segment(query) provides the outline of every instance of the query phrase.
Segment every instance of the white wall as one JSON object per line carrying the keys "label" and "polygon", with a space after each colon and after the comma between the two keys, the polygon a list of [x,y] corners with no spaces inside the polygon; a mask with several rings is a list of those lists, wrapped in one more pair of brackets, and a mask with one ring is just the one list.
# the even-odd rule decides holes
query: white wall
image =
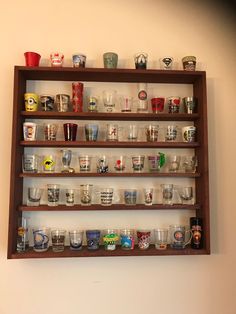
{"label": "white wall", "polygon": [[[235,70],[235,26],[224,12],[195,1],[143,0],[138,1],[90,0],[46,1],[14,0],[1,4],[0,17],[0,38],[1,42],[0,59],[1,76],[0,93],[1,105],[0,126],[1,159],[0,170],[1,174],[0,205],[0,314],[32,314],[42,312],[46,314],[105,313],[153,313],[168,314],[173,313],[234,314],[236,310],[235,237],[235,223],[236,219],[234,191],[235,177],[235,104],[235,79],[233,75]],[[172,55],[178,61],[183,55],[195,54],[199,62],[199,69],[207,71],[209,133],[211,227],[212,255],[208,256],[105,258],[22,260],[6,260],[8,217],[9,181],[11,150],[11,138],[13,71],[13,65],[24,65],[23,53],[30,50],[39,52],[43,57],[45,63],[50,51],[57,50],[64,52],[68,63],[73,52],[81,51],[88,55],[88,66],[102,67],[102,53],[111,50],[119,54],[121,67],[133,67],[133,53],[142,50],[149,53],[150,67],[157,67],[157,59],[164,54]],[[99,213],[94,213],[93,217],[99,219]]]}

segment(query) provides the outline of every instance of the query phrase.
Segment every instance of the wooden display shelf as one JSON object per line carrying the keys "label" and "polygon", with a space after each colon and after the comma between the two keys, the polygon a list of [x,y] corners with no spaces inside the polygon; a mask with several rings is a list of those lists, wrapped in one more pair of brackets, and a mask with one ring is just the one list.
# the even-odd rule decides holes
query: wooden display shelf
{"label": "wooden display shelf", "polygon": [[71,206],[62,205],[54,206],[49,206],[45,205],[35,206],[20,205],[18,208],[18,211],[97,211],[101,210],[105,211],[122,210],[145,210],[143,211],[150,210],[198,210],[201,208],[200,204],[189,205],[187,204],[175,204],[171,205],[155,204],[147,206],[143,204],[130,205],[120,204],[113,204],[110,206],[103,206],[99,204],[93,204],[89,206],[84,206],[76,204],[77,205]]}
{"label": "wooden display shelf", "polygon": [[169,247],[165,250],[157,250],[154,245],[150,245],[149,249],[143,250],[139,249],[136,245],[133,250],[125,250],[120,248],[122,247],[117,246],[116,250],[112,251],[105,250],[102,245],[98,250],[88,250],[87,247],[83,247],[82,250],[75,251],[66,246],[63,252],[53,252],[51,246],[48,251],[40,253],[34,251],[31,247],[28,252],[20,253],[12,253],[11,258],[19,259],[24,258],[53,258],[58,257],[56,258],[83,257],[115,257],[142,256],[154,256],[185,255],[197,255],[210,254],[206,249],[195,250],[189,247],[182,249],[173,249]]}
{"label": "wooden display shelf", "polygon": [[104,148],[164,148],[195,148],[199,146],[198,142],[189,143],[185,142],[150,142],[138,141],[134,142],[120,141],[83,141],[45,141],[35,141],[20,141],[20,145],[27,147],[71,147]]}
{"label": "wooden display shelf", "polygon": [[38,172],[40,173],[20,173],[19,177],[28,178],[33,177],[37,178],[38,177],[73,177],[126,177],[169,177],[173,178],[178,177],[195,178],[200,177],[200,173],[196,173],[176,172],[123,172],[110,172],[106,173],[88,172],[63,173],[59,172],[46,172],[42,173]]}
{"label": "wooden display shelf", "polygon": [[113,112],[109,113],[103,112],[73,112],[39,111],[31,112],[25,111],[21,111],[21,115],[26,118],[37,119],[57,119],[66,120],[64,119],[73,120],[103,120],[101,121],[107,120],[130,121],[189,121],[193,121],[199,118],[199,114],[195,113],[191,114],[181,113],[176,114],[162,113],[155,114],[153,113],[137,113],[129,112],[131,113]]}

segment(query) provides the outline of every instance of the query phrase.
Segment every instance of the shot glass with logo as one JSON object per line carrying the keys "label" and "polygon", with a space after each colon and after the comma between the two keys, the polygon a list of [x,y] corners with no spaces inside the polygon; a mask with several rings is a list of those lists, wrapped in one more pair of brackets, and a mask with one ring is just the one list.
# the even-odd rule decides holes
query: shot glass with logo
{"label": "shot glass with logo", "polygon": [[88,155],[82,155],[78,157],[79,159],[79,166],[80,172],[90,172],[91,170],[91,161],[92,157]]}
{"label": "shot glass with logo", "polygon": [[24,154],[22,157],[22,166],[23,172],[26,172],[35,173],[39,172],[40,157],[38,155],[34,154]]}
{"label": "shot glass with logo", "polygon": [[75,202],[75,190],[73,189],[66,189],[66,206],[74,206]]}
{"label": "shot glass with logo", "polygon": [[143,52],[139,52],[141,53],[136,53],[134,56],[135,68],[138,69],[146,69],[147,67],[148,58],[148,54]]}
{"label": "shot glass with logo", "polygon": [[180,109],[180,99],[181,101],[180,97],[176,96],[172,96],[167,98],[168,113],[179,113]]}
{"label": "shot glass with logo", "polygon": [[151,102],[152,112],[156,114],[156,113],[160,113],[163,112],[164,109],[165,99],[164,97],[153,97],[151,100]]}
{"label": "shot glass with logo", "polygon": [[86,141],[97,141],[99,129],[99,126],[96,124],[85,124],[85,135]]}
{"label": "shot glass with logo", "polygon": [[116,249],[116,246],[119,239],[118,231],[115,229],[106,229],[108,230],[104,230],[103,234],[103,238],[104,248],[105,250],[112,251]]}
{"label": "shot glass with logo", "polygon": [[157,125],[149,125],[145,127],[146,138],[147,142],[154,142],[158,141],[159,126]]}
{"label": "shot glass with logo", "polygon": [[56,155],[44,155],[42,158],[43,173],[44,172],[55,172],[56,160]]}
{"label": "shot glass with logo", "polygon": [[101,230],[86,230],[87,249],[90,250],[98,250],[100,245]]}
{"label": "shot glass with logo", "polygon": [[196,140],[197,130],[195,126],[187,126],[182,128],[182,137],[184,142],[195,142]]}
{"label": "shot glass with logo", "polygon": [[172,142],[177,141],[179,128],[177,127],[179,126],[173,125],[169,125],[166,127],[165,136],[165,141]]}
{"label": "shot glass with logo", "polygon": [[145,156],[143,155],[136,155],[138,156],[134,156],[130,157],[132,158],[132,167],[134,172],[139,172],[143,171],[144,166]]}
{"label": "shot glass with logo", "polygon": [[52,245],[52,251],[56,253],[63,252],[64,250],[65,241],[66,235],[66,230],[60,229],[56,229],[51,231]]}
{"label": "shot glass with logo", "polygon": [[172,205],[173,203],[173,197],[174,189],[173,184],[161,184],[162,192],[162,201],[164,205]]}
{"label": "shot glass with logo", "polygon": [[38,109],[39,100],[39,96],[37,94],[33,93],[26,93],[24,94],[25,106],[25,110],[28,111],[37,111]]}
{"label": "shot glass with logo", "polygon": [[53,111],[54,109],[54,96],[50,95],[41,95],[40,98],[41,110],[46,111]]}
{"label": "shot glass with logo", "polygon": [[33,241],[34,245],[33,246],[33,250],[36,252],[44,252],[48,250],[49,248],[50,230],[50,228],[44,227],[35,227],[32,229],[33,235]]}
{"label": "shot glass with logo", "polygon": [[197,98],[192,96],[187,96],[189,97],[184,97],[183,99],[184,109],[187,114],[192,114],[196,112],[197,110]]}
{"label": "shot glass with logo", "polygon": [[164,56],[166,57],[163,57],[159,59],[160,63],[160,68],[163,70],[172,70],[173,66],[173,60],[174,60],[173,58],[169,56]]}
{"label": "shot glass with logo", "polygon": [[72,58],[73,67],[80,68],[85,68],[86,60],[86,55],[79,53],[75,54],[74,55],[73,53]]}
{"label": "shot glass with logo", "polygon": [[153,203],[153,188],[145,188],[143,189],[144,199],[144,205],[149,206],[151,206]]}
{"label": "shot glass with logo", "polygon": [[58,52],[53,52],[50,54],[50,58],[51,66],[54,67],[62,67],[63,65],[64,55],[62,53]]}
{"label": "shot glass with logo", "polygon": [[81,185],[80,186],[80,201],[82,206],[90,206],[92,203],[92,197],[93,185],[89,184],[83,184]]}
{"label": "shot glass with logo", "polygon": [[45,140],[50,141],[55,141],[56,139],[57,134],[58,126],[57,124],[49,123],[48,124],[44,124],[44,136]]}
{"label": "shot glass with logo", "polygon": [[97,173],[107,173],[109,170],[109,165],[108,156],[107,158],[104,154],[103,156],[98,157],[97,162]]}
{"label": "shot glass with logo", "polygon": [[48,206],[58,206],[59,202],[60,190],[60,185],[58,184],[47,184],[47,192]]}
{"label": "shot glass with logo", "polygon": [[125,250],[130,250],[134,249],[135,241],[134,235],[134,231],[131,229],[124,229],[122,230],[121,231],[120,236],[121,248]]}
{"label": "shot glass with logo", "polygon": [[24,122],[23,125],[23,132],[24,140],[27,141],[34,141],[36,140],[36,136],[37,124],[32,122]]}
{"label": "shot glass with logo", "polygon": [[137,201],[137,196],[138,194],[137,189],[125,189],[124,192],[124,201],[125,205],[136,205]]}
{"label": "shot glass with logo", "polygon": [[83,239],[83,231],[81,230],[70,230],[69,232],[70,248],[72,250],[80,250],[82,249]]}
{"label": "shot glass with logo", "polygon": [[163,166],[165,165],[166,159],[165,154],[160,152],[159,153],[155,155],[151,155],[147,156],[148,162],[149,171],[153,172],[158,171],[160,171]]}

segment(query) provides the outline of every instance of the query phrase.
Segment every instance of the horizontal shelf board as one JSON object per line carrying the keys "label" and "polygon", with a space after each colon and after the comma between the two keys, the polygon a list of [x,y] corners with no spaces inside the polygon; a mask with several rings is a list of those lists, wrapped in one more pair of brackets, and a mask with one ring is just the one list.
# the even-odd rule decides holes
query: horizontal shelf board
{"label": "horizontal shelf board", "polygon": [[172,70],[164,71],[166,70],[160,70],[150,69],[146,70],[130,69],[116,69],[94,68],[84,68],[62,67],[58,68],[48,67],[34,67],[16,66],[15,69],[17,71],[27,80],[45,80],[68,81],[83,81],[116,82],[136,82],[159,83],[191,84],[205,76],[205,71],[194,71]]}
{"label": "horizontal shelf board", "polygon": [[151,121],[155,120],[162,121],[190,121],[194,120],[199,119],[199,114],[195,113],[193,114],[177,113],[179,114],[158,113],[160,114],[146,113],[108,113],[100,112],[94,113],[84,112],[80,113],[76,112],[54,112],[56,111],[51,112],[39,111],[33,112],[21,111],[21,115],[28,118],[37,119],[41,118],[44,119],[64,119],[77,120],[75,119],[84,120],[109,120],[132,121]]}
{"label": "horizontal shelf board", "polygon": [[118,204],[113,204],[110,206],[103,206],[99,204],[93,204],[90,206],[84,206],[80,205],[68,206],[64,205],[52,206],[43,205],[37,206],[30,206],[22,205],[18,207],[19,212],[20,211],[93,211],[106,210],[104,211],[111,210],[196,210],[200,209],[200,204],[188,205],[176,204],[172,205],[154,204],[150,206],[146,206],[143,204],[132,205]]}
{"label": "horizontal shelf board", "polygon": [[194,148],[199,146],[198,142],[191,143],[181,142],[143,142],[139,141],[135,142],[119,141],[93,141],[95,142],[89,141],[39,141],[20,141],[20,145],[28,147],[83,147],[115,148]]}
{"label": "horizontal shelf board", "polygon": [[158,172],[134,172],[130,173],[122,172],[101,173],[87,172],[67,173],[63,173],[54,172],[50,173],[20,173],[19,177],[186,177],[191,178],[200,177],[200,173],[186,173],[184,172],[174,173],[168,172],[170,173]]}
{"label": "horizontal shelf board", "polygon": [[137,246],[132,250],[124,250],[119,246],[117,246],[117,249],[113,251],[108,251],[101,247],[97,250],[88,250],[87,247],[83,247],[82,250],[76,251],[70,250],[69,246],[64,248],[66,249],[62,252],[56,253],[52,251],[51,246],[48,251],[40,253],[38,252],[34,252],[32,248],[27,252],[23,253],[13,253],[10,257],[14,259],[35,258],[50,258],[87,257],[101,257],[132,256],[159,256],[182,255],[205,255],[211,253],[204,249],[193,249],[188,247],[184,249],[173,249],[168,247],[166,250],[157,250],[154,245],[150,245],[150,247],[146,250],[140,250]]}

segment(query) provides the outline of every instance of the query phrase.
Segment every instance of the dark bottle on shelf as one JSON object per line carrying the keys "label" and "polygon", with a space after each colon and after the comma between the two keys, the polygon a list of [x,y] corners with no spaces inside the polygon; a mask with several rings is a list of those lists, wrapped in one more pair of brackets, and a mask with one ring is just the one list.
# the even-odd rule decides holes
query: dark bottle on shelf
{"label": "dark bottle on shelf", "polygon": [[194,249],[200,249],[203,247],[203,243],[202,218],[195,217],[191,217],[190,220],[190,229],[192,230],[192,234],[191,247]]}

